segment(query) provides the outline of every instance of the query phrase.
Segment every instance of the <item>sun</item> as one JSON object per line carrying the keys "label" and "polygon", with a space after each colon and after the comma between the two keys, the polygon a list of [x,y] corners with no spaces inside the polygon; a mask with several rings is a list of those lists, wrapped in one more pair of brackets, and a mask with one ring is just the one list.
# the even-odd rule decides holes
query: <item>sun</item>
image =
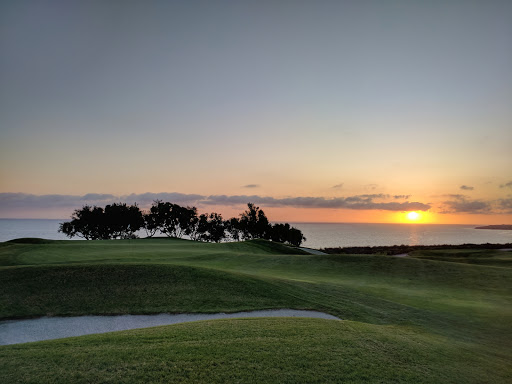
{"label": "sun", "polygon": [[408,212],[406,216],[409,221],[416,221],[420,218],[420,214],[414,211],[410,211],[412,212]]}

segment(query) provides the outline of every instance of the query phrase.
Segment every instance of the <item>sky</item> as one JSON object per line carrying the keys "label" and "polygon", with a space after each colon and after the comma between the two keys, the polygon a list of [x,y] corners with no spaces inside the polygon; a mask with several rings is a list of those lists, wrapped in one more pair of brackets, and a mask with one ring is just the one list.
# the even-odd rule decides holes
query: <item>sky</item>
{"label": "sky", "polygon": [[417,222],[432,223],[512,224],[512,1],[431,0],[238,1],[72,1],[0,1],[0,218],[65,218],[85,204],[103,205],[121,201],[147,208],[155,198],[198,207],[199,212],[220,212],[227,218],[239,214],[249,200],[261,207],[272,221],[309,222],[407,222],[408,211],[421,213]]}

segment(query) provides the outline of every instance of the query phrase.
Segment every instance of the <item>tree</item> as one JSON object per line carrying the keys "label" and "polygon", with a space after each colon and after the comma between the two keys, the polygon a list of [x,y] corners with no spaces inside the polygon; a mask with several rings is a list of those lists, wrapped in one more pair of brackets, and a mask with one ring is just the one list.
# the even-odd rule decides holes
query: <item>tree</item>
{"label": "tree", "polygon": [[248,210],[244,211],[240,216],[240,220],[239,221],[240,225],[241,235],[244,240],[254,239],[257,238],[270,239],[270,233],[271,227],[269,223],[268,219],[263,211],[252,203],[248,203]]}
{"label": "tree", "polygon": [[301,242],[306,240],[302,233],[299,229],[292,227],[287,223],[283,224],[278,223],[273,225],[272,224],[271,235],[271,240],[278,242],[287,243],[296,246],[300,246]]}
{"label": "tree", "polygon": [[226,238],[226,229],[225,222],[220,214],[214,213],[208,214],[200,214],[198,222],[198,232],[200,233],[199,238],[204,241],[213,242],[220,242]]}
{"label": "tree", "polygon": [[86,205],[79,209],[75,210],[72,215],[70,222],[60,223],[59,232],[63,233],[70,238],[76,236],[81,237],[87,240],[105,239],[108,238],[103,221],[103,208],[95,206],[90,206]]}
{"label": "tree", "polygon": [[158,228],[163,233],[169,237],[176,237],[181,238],[185,235],[189,235],[194,236],[195,226],[197,222],[197,209],[194,207],[184,207],[168,202],[164,202],[157,200],[153,204],[149,212],[153,215],[151,218],[151,225]]}
{"label": "tree", "polygon": [[296,228],[292,227],[293,228],[290,228],[289,234],[286,242],[297,247],[301,245],[302,241],[306,241],[306,238],[305,238],[300,230]]}
{"label": "tree", "polygon": [[225,221],[225,227],[226,231],[231,239],[235,241],[240,241],[242,237],[242,231],[241,224],[239,219],[235,217]]}
{"label": "tree", "polygon": [[144,224],[144,228],[148,237],[153,237],[159,229],[158,218],[157,213],[153,212],[153,208],[152,206],[150,210],[143,213]]}
{"label": "tree", "polygon": [[181,230],[181,236],[185,235],[189,236],[193,236],[193,232],[195,231],[197,220],[198,222],[197,211],[197,207],[192,207],[186,206],[188,207],[179,207],[181,208],[178,213],[178,219],[179,227]]}
{"label": "tree", "polygon": [[152,237],[159,231],[170,237],[179,237],[188,236],[193,240],[199,240],[213,242],[220,242],[228,237],[235,241],[255,239],[260,238],[299,246],[305,239],[300,230],[292,227],[287,223],[271,225],[263,210],[251,203],[247,204],[248,209],[241,214],[239,218],[234,218],[224,221],[219,213],[202,214],[198,217],[196,207],[185,207],[155,199],[149,211],[142,213],[136,204],[128,206],[124,203],[116,203],[100,207],[86,205],[74,211],[70,222],[60,223],[59,231],[70,237],[78,236],[88,240],[105,239],[127,239],[137,237],[136,232],[141,228],[145,229],[148,237]]}
{"label": "tree", "polygon": [[279,223],[277,223],[272,226],[271,236],[271,240],[277,242],[285,243],[287,241],[288,233],[290,229],[290,225],[287,223],[283,224]]}
{"label": "tree", "polygon": [[132,238],[136,237],[135,232],[139,230],[144,224],[142,213],[137,205],[129,206],[123,203],[114,203],[103,208],[95,206],[92,207],[87,205],[74,211],[70,222],[61,223],[58,230],[70,238],[76,236],[89,240],[120,238]]}
{"label": "tree", "polygon": [[110,238],[118,238],[123,239],[136,238],[135,233],[144,226],[144,219],[142,213],[136,204],[128,206],[126,203],[114,203],[105,207],[104,212],[104,224],[106,227],[106,232]]}

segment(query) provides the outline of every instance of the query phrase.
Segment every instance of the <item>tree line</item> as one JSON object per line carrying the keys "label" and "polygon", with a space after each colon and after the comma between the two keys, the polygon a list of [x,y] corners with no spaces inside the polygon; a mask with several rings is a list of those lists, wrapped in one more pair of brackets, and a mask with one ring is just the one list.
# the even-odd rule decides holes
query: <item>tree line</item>
{"label": "tree line", "polygon": [[137,205],[128,205],[124,203],[115,203],[102,207],[86,205],[74,211],[69,222],[60,223],[59,231],[71,238],[77,236],[88,240],[125,239],[137,238],[137,231],[144,229],[148,237],[154,237],[158,232],[170,237],[182,238],[186,236],[192,240],[210,242],[235,241],[257,239],[265,239],[297,246],[306,240],[301,231],[285,223],[271,224],[263,211],[252,203],[247,204],[248,209],[236,217],[224,220],[221,214],[213,212],[198,215],[196,207],[185,207],[168,202],[156,200],[148,211],[141,211]]}

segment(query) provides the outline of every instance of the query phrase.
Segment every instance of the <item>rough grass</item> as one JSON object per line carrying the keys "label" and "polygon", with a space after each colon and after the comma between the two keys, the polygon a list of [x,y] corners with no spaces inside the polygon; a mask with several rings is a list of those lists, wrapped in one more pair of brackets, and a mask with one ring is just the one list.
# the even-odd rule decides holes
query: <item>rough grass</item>
{"label": "rough grass", "polygon": [[512,340],[509,329],[512,322],[512,269],[487,265],[454,262],[449,259],[510,257],[505,251],[499,254],[467,251],[467,256],[450,252],[406,258],[360,255],[293,255],[288,247],[261,241],[227,244],[207,244],[176,240],[154,239],[129,241],[59,241],[47,243],[0,243],[1,317],[29,317],[43,314],[66,315],[92,313],[214,312],[286,307],[314,309],[331,313],[347,320],[342,322],[304,319],[267,319],[212,321],[12,346],[0,347],[0,382],[396,382],[487,382],[506,383],[512,381]]}

